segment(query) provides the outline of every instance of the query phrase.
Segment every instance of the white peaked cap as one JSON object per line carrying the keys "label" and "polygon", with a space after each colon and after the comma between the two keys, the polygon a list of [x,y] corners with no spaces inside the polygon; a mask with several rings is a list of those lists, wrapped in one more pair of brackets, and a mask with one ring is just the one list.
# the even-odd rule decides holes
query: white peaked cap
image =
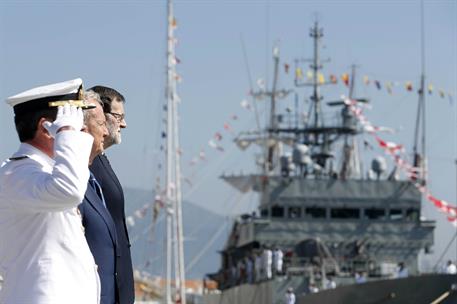
{"label": "white peaked cap", "polygon": [[21,115],[64,105],[65,104],[69,104],[86,109],[94,108],[95,105],[84,100],[84,94],[82,82],[81,78],[67,81],[34,88],[10,97],[5,102],[13,107],[15,115]]}
{"label": "white peaked cap", "polygon": [[48,97],[58,96],[70,94],[77,93],[82,84],[82,79],[79,78],[63,82],[37,87],[7,98],[6,103],[13,107],[20,104],[25,102],[43,98]]}

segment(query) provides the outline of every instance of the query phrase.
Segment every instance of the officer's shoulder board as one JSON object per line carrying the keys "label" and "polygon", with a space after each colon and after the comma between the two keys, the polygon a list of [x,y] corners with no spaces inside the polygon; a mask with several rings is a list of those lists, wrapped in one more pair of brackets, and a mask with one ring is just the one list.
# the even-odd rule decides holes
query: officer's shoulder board
{"label": "officer's shoulder board", "polygon": [[28,156],[19,156],[17,157],[12,157],[8,159],[11,161],[16,161],[28,158]]}

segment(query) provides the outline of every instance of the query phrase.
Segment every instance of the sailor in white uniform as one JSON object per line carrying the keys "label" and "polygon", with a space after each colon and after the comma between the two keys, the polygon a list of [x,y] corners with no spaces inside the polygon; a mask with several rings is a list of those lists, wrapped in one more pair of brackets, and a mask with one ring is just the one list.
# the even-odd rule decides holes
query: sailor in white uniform
{"label": "sailor in white uniform", "polygon": [[272,278],[272,252],[269,248],[265,246],[263,252],[262,259],[263,259],[264,279],[268,280]]}
{"label": "sailor in white uniform", "polygon": [[282,251],[282,250],[277,247],[276,247],[273,252],[274,271],[276,275],[278,275],[282,274],[283,269],[283,259],[284,255]]}
{"label": "sailor in white uniform", "polygon": [[292,287],[289,287],[286,292],[285,299],[285,303],[288,304],[295,304],[296,298]]}
{"label": "sailor in white uniform", "polygon": [[11,97],[7,101],[14,109],[16,127],[21,143],[17,152],[0,166],[0,275],[4,280],[0,293],[0,303],[5,304],[98,304],[100,295],[99,280],[94,260],[87,244],[77,207],[83,199],[89,177],[88,162],[93,140],[91,135],[80,131],[83,125],[82,107],[86,106],[82,100],[82,82],[80,78],[67,82],[36,88]]}
{"label": "sailor in white uniform", "polygon": [[450,274],[457,274],[457,268],[455,264],[450,260],[448,260],[445,270],[445,273]]}

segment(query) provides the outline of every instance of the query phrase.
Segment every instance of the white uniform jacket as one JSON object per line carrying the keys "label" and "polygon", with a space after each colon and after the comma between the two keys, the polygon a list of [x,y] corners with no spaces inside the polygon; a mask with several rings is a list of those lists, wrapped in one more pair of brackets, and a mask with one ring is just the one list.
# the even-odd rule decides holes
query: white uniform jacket
{"label": "white uniform jacket", "polygon": [[57,134],[54,144],[54,160],[31,145],[23,143],[13,157],[3,163],[0,169],[0,274],[4,280],[0,293],[0,304],[95,304],[99,302],[100,285],[95,263],[85,238],[81,220],[77,207],[83,199],[89,176],[88,161],[93,139],[89,134],[77,131],[63,131]]}

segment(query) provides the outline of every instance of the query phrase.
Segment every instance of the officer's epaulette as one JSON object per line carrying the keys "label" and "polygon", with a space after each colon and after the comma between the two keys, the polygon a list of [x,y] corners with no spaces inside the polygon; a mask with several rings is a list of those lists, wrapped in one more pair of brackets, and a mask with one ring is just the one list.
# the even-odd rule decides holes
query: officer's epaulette
{"label": "officer's epaulette", "polygon": [[9,158],[9,160],[14,161],[20,160],[28,158],[28,156],[20,156],[16,157],[13,157]]}

